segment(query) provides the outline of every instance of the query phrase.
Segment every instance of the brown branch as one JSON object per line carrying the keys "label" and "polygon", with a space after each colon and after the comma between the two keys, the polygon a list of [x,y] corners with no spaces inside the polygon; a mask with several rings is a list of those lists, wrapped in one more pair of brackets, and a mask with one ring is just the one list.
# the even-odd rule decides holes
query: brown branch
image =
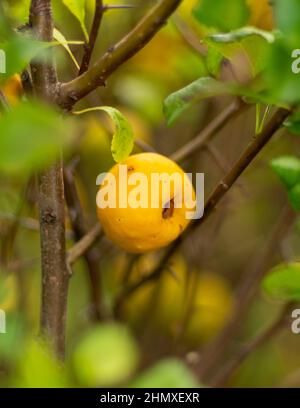
{"label": "brown branch", "polygon": [[219,152],[211,143],[208,143],[203,146],[210,155],[213,160],[219,169],[224,173],[226,173],[229,169],[230,168],[229,165]]}
{"label": "brown branch", "polygon": [[171,155],[171,159],[175,161],[180,162],[190,157],[201,150],[212,136],[216,133],[222,128],[231,120],[236,116],[243,112],[249,105],[245,104],[240,98],[237,98],[205,127],[198,135]]}
{"label": "brown branch", "polygon": [[236,162],[221,181],[217,185],[208,198],[205,205],[203,217],[191,223],[184,233],[180,236],[168,247],[154,271],[131,286],[125,288],[120,294],[116,302],[116,312],[118,314],[124,300],[147,282],[157,279],[171,257],[181,245],[183,239],[206,220],[213,211],[218,203],[229,190],[243,172],[255,158],[288,116],[291,111],[280,108],[276,112],[260,134],[258,135],[252,140]]}
{"label": "brown branch", "polygon": [[27,217],[21,217],[17,215],[12,213],[8,213],[0,212],[0,219],[12,221],[17,220],[20,226],[29,230],[35,231],[39,231],[39,221],[33,218]]}
{"label": "brown branch", "polygon": [[[62,160],[59,161],[42,174],[39,179],[40,230],[41,240],[42,286],[41,317],[41,330],[49,339],[58,355],[63,356],[65,347],[65,335],[67,299],[69,276],[66,265],[65,250],[65,232],[64,193],[62,167]],[[31,68],[34,92],[37,97],[52,103],[56,94],[57,82],[56,68],[54,62],[48,58],[47,62],[32,61]],[[37,39],[46,42],[53,42],[53,22],[51,4],[51,0],[32,0],[30,11],[30,24]]]}
{"label": "brown branch", "polygon": [[175,26],[175,27],[192,51],[194,51],[198,54],[202,55],[206,55],[207,51],[206,47],[202,44],[199,38],[199,37],[190,27],[179,15],[174,15],[173,19],[172,19]]}
{"label": "brown branch", "polygon": [[134,142],[135,146],[142,150],[142,151],[147,152],[155,152],[156,150],[151,146],[142,140],[140,139],[135,139]]}
{"label": "brown branch", "polygon": [[[11,213],[0,212],[0,219],[5,220],[11,221],[17,219],[19,226],[23,228],[31,231],[35,231],[39,232],[40,230],[40,225],[38,220],[34,218],[28,217],[19,217],[18,215]],[[66,239],[73,239],[73,234],[71,230],[66,230]]]}
{"label": "brown branch", "polygon": [[253,340],[243,346],[232,358],[226,365],[221,368],[221,369],[212,381],[210,385],[216,387],[224,387],[236,371],[249,356],[251,354],[276,336],[279,332],[287,327],[290,322],[291,316],[291,312],[295,306],[295,303],[288,303],[283,309],[279,316],[272,325],[260,334],[256,336]]}
{"label": "brown branch", "polygon": [[168,18],[180,4],[181,0],[161,0],[158,4],[154,6],[129,34],[128,34],[115,45],[110,48],[89,70],[70,82],[62,84],[58,97],[58,104],[65,109],[71,109],[74,104],[79,100],[84,97],[99,86],[103,86],[106,80],[118,67],[129,59],[148,43],[156,33],[166,22]]}
{"label": "brown branch", "polygon": [[90,33],[89,38],[88,44],[85,45],[85,49],[80,68],[79,72],[79,76],[88,70],[93,51],[95,46],[99,30],[103,16],[104,9],[103,8],[103,1],[101,0],[95,0],[95,9],[94,16]]}
{"label": "brown branch", "polygon": [[[70,220],[77,244],[69,251],[67,258],[68,265],[71,265],[77,258],[75,257],[83,255],[88,269],[90,284],[91,299],[92,301],[91,308],[93,316],[95,319],[99,320],[101,316],[100,297],[100,271],[98,250],[95,248],[89,248],[94,241],[81,252],[80,251],[81,246],[88,242],[86,235],[87,231],[84,217],[74,178],[72,166],[69,165],[64,167],[64,174],[65,194]],[[95,231],[99,234],[93,238],[98,238],[100,232],[100,225]]]}
{"label": "brown branch", "polygon": [[237,332],[250,305],[256,293],[260,283],[263,277],[271,265],[274,253],[283,237],[286,232],[290,227],[295,218],[295,214],[290,208],[289,203],[283,210],[270,236],[265,245],[258,255],[250,265],[248,269],[242,273],[243,278],[237,290],[234,309],[231,317],[220,333],[207,347],[203,352],[203,356],[199,368],[198,372],[201,377],[205,379],[209,374],[211,370],[220,364],[219,360]]}
{"label": "brown branch", "polygon": [[6,112],[10,110],[10,107],[6,97],[4,93],[0,90],[0,112]]}
{"label": "brown branch", "polygon": [[137,5],[108,5],[108,4],[103,6],[104,11],[114,10],[123,9],[130,9],[140,7]]}

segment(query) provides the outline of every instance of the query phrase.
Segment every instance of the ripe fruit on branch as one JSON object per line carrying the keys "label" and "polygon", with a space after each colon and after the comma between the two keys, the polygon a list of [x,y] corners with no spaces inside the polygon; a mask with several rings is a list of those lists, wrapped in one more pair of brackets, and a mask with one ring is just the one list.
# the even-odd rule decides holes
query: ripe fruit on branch
{"label": "ripe fruit on branch", "polygon": [[97,210],[99,219],[107,236],[120,247],[131,253],[140,253],[157,249],[166,246],[180,235],[190,222],[187,214],[192,213],[195,208],[195,193],[190,180],[181,168],[173,161],[159,154],[153,153],[140,153],[129,157],[125,162],[115,165],[103,179],[97,197]]}

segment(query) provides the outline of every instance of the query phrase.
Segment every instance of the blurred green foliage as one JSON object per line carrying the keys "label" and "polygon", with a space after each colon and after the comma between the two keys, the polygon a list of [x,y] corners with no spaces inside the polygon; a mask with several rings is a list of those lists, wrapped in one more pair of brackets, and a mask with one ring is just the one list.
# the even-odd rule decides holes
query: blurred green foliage
{"label": "blurred green foliage", "polygon": [[22,177],[26,176],[34,170],[40,169],[51,162],[59,155],[61,148],[71,142],[73,134],[71,122],[63,119],[59,114],[49,107],[40,102],[26,102],[22,103],[13,110],[5,113],[0,119],[0,125],[2,133],[0,140],[0,170],[6,173],[17,174]]}
{"label": "blurred green foliage", "polygon": [[293,263],[291,264],[286,264],[280,265],[273,269],[264,280],[262,286],[267,295],[274,299],[278,300],[287,301],[296,301],[300,300],[300,263]]}
{"label": "blurred green foliage", "polygon": [[134,388],[188,388],[199,387],[198,383],[194,377],[180,360],[172,359],[167,359],[161,361],[147,371],[141,374],[138,379],[134,381],[131,385]]}
{"label": "blurred green foliage", "polygon": [[229,7],[227,2],[223,0],[214,0],[213,8],[211,1],[207,0],[200,0],[198,5],[194,8],[194,17],[202,23],[208,26],[216,28],[222,30],[227,31],[238,28],[246,24],[247,20],[249,17],[249,10],[245,0],[231,0]]}
{"label": "blurred green foliage", "polygon": [[106,386],[120,385],[132,375],[137,367],[138,357],[138,353],[137,346],[126,328],[118,324],[107,324],[97,326],[91,329],[85,336],[74,350],[73,363],[75,374],[82,385],[95,387],[96,386]]}

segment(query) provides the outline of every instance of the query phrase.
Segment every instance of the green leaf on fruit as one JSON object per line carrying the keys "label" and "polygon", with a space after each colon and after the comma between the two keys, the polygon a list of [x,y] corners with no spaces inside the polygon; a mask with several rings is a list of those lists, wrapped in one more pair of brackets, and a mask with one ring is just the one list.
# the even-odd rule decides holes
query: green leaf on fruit
{"label": "green leaf on fruit", "polygon": [[124,117],[120,111],[114,108],[106,106],[102,106],[100,107],[96,107],[85,109],[81,111],[74,112],[75,115],[78,115],[94,111],[103,111],[107,113],[110,117],[114,123],[115,127],[115,132],[112,139],[111,148],[112,155],[115,161],[119,163],[127,159],[132,151],[134,144],[134,134],[131,125],[128,120]]}

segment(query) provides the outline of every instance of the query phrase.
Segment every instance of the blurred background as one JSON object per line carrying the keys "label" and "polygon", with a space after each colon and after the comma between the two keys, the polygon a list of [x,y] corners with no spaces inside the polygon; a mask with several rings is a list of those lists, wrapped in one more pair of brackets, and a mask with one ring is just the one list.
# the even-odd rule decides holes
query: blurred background
{"label": "blurred background", "polygon": [[[190,236],[157,280],[145,284],[125,300],[115,316],[115,301],[121,289],[151,272],[161,253],[150,253],[138,257],[123,252],[104,237],[98,240],[93,252],[99,272],[91,284],[85,259],[80,259],[74,266],[70,286],[67,325],[66,367],[62,367],[35,338],[39,329],[41,281],[36,177],[30,172],[26,177],[10,173],[0,173],[0,235],[1,241],[0,308],[6,312],[6,334],[0,334],[0,386],[176,386],[200,384],[197,375],[203,352],[212,344],[235,312],[237,292],[251,272],[261,270],[261,275],[280,262],[298,260],[300,242],[296,216],[288,210],[286,194],[268,162],[278,156],[300,153],[299,139],[281,129],[217,207],[212,216]],[[199,0],[185,0],[169,22],[148,45],[110,77],[106,85],[91,94],[76,106],[77,110],[92,106],[106,105],[118,108],[132,125],[139,146],[149,145],[156,151],[168,156],[194,137],[234,100],[229,96],[210,98],[189,108],[171,127],[167,126],[162,107],[165,99],[169,94],[210,73],[200,40],[211,31],[196,20],[192,12]],[[72,131],[72,139],[66,152],[66,163],[77,161],[74,176],[86,222],[90,229],[97,222],[95,200],[97,190],[96,176],[113,165],[110,144],[113,129],[105,114],[94,112],[81,116],[64,125],[68,132]],[[228,386],[259,387],[263,386],[300,385],[300,376],[296,374],[300,363],[299,338],[288,329],[273,337],[250,355],[228,380]],[[197,151],[180,163],[186,172],[205,172],[205,193],[206,197],[234,162],[255,134],[255,105],[232,118],[208,143],[201,151]],[[247,341],[259,333],[277,317],[283,303],[271,300],[261,292],[258,283],[253,283],[254,294],[226,350],[222,351],[213,374]],[[155,1],[123,0],[106,0],[105,4],[137,6],[129,9],[112,9],[105,12],[93,58],[102,54],[134,26]],[[62,1],[53,0],[56,27],[68,40],[83,41],[84,37],[79,24]],[[267,31],[274,28],[272,9],[267,0],[248,0],[248,24]],[[27,21],[29,1],[23,0],[2,1],[6,12],[16,28]],[[55,47],[60,81],[70,80],[76,73],[76,66],[63,47]],[[11,105],[17,108],[22,102],[22,91],[17,82],[12,80],[1,85]],[[245,74],[244,64],[240,63],[230,67],[225,63],[220,69],[222,78],[242,78]],[[94,1],[88,0],[86,4],[86,26],[90,26],[93,14]],[[67,244],[69,249],[74,242],[70,221],[67,216]],[[82,49],[80,45],[70,45],[75,58],[80,61]],[[142,148],[135,146],[136,153]]]}

